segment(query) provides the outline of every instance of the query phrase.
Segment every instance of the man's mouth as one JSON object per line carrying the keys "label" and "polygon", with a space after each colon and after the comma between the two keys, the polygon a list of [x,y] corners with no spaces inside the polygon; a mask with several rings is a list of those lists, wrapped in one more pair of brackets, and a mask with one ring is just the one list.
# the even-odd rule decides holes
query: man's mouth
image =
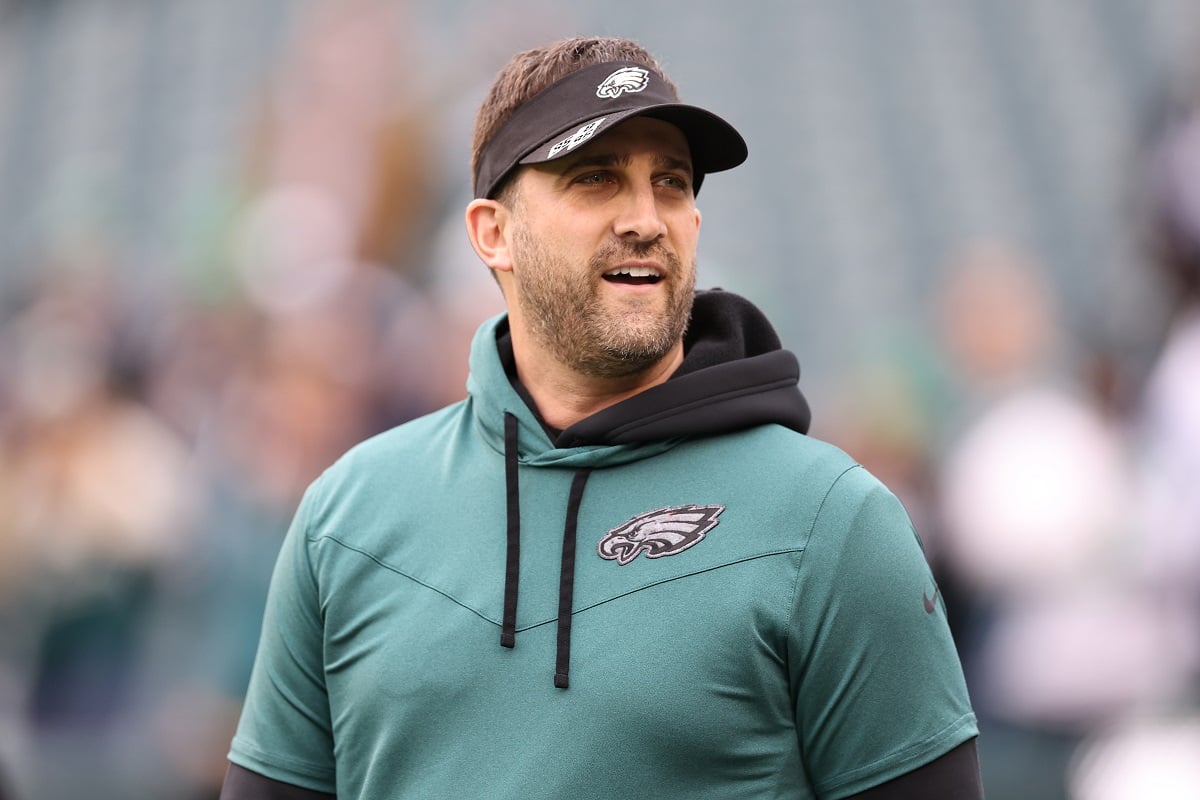
{"label": "man's mouth", "polygon": [[603,278],[608,282],[630,285],[653,285],[662,280],[662,274],[657,268],[649,266],[623,266],[608,271],[603,274]]}

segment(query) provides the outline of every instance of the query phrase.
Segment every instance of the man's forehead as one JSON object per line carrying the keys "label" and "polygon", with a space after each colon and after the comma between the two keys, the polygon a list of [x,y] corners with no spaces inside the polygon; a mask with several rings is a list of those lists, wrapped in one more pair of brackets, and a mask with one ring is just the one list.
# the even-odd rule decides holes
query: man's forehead
{"label": "man's forehead", "polygon": [[635,154],[651,153],[663,161],[679,162],[690,169],[692,160],[688,140],[682,131],[670,122],[645,116],[626,119],[585,144],[572,154],[558,160],[567,165],[594,161],[599,158],[606,158],[618,161],[626,160]]}

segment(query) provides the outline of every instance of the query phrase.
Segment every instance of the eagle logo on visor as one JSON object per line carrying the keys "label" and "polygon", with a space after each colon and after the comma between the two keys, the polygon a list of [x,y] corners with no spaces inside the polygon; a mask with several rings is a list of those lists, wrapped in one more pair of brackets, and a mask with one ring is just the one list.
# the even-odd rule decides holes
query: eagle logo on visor
{"label": "eagle logo on visor", "polygon": [[626,92],[635,93],[643,91],[649,85],[649,72],[645,69],[637,67],[623,67],[613,72],[600,83],[596,91],[596,97],[614,99]]}
{"label": "eagle logo on visor", "polygon": [[651,559],[674,555],[686,550],[704,539],[706,534],[718,524],[718,517],[725,509],[724,505],[689,505],[662,508],[637,515],[609,531],[598,543],[598,555],[607,560],[615,560],[621,566],[628,564],[643,552]]}

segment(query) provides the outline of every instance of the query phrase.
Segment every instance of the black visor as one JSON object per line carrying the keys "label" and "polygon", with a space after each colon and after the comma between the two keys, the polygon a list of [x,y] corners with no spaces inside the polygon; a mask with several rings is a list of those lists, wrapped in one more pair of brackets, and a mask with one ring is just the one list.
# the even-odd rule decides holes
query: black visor
{"label": "black visor", "polygon": [[657,74],[635,63],[613,62],[586,67],[559,80],[519,107],[483,148],[474,178],[474,197],[491,198],[505,177],[519,164],[543,163],[563,157],[618,123],[634,116],[648,116],[669,122],[680,128],[688,142],[693,163],[695,191],[699,190],[704,174],[735,168],[748,157],[744,138],[726,121],[705,109],[679,103],[666,82]]}

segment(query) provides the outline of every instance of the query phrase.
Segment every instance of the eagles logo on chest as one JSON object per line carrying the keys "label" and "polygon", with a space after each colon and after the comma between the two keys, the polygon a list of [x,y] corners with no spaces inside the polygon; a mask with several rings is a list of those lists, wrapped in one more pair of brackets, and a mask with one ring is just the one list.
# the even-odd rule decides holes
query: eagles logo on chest
{"label": "eagles logo on chest", "polygon": [[601,558],[617,561],[618,565],[625,566],[642,553],[652,559],[678,554],[700,542],[718,523],[718,517],[725,510],[725,506],[688,504],[661,508],[638,515],[610,530],[598,543],[598,553]]}

